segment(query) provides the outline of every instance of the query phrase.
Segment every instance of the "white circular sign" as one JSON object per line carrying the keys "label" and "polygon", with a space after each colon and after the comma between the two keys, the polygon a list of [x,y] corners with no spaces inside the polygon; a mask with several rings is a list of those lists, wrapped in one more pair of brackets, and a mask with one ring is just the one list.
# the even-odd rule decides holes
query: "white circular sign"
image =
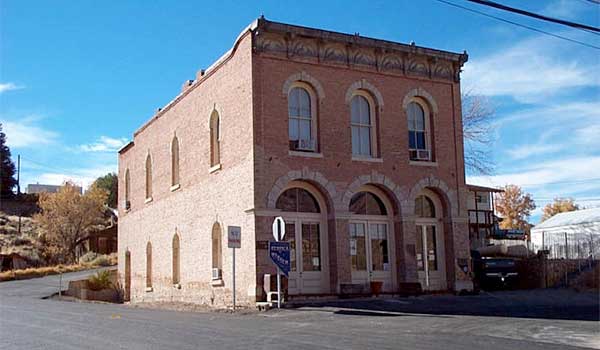
{"label": "white circular sign", "polygon": [[283,239],[285,235],[285,223],[282,217],[276,217],[273,222],[273,227],[272,225],[273,233],[273,237],[275,238],[275,242],[276,241],[284,240]]}

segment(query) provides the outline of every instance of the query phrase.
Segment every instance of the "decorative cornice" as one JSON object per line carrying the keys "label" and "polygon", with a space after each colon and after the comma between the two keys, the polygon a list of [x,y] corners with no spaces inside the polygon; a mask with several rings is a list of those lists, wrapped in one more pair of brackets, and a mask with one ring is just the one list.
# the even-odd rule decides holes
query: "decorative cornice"
{"label": "decorative cornice", "polygon": [[436,79],[459,81],[461,68],[468,58],[467,53],[460,54],[426,48],[382,40],[316,29],[268,21],[261,17],[254,32],[254,49],[256,53],[272,55],[298,61],[306,61],[330,65],[339,65],[351,68],[370,69],[381,72]]}

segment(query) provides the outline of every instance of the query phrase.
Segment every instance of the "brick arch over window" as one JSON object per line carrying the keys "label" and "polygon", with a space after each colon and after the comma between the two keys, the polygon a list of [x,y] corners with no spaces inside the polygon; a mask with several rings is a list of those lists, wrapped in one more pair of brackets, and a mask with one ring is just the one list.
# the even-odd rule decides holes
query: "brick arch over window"
{"label": "brick arch over window", "polygon": [[403,100],[403,104],[402,105],[404,110],[406,111],[408,107],[408,104],[418,98],[424,101],[428,106],[431,110],[435,119],[438,113],[438,107],[436,102],[432,95],[422,88],[415,88],[408,92],[405,96]]}
{"label": "brick arch over window", "polygon": [[267,197],[267,208],[272,209],[276,209],[276,202],[280,195],[287,187],[289,183],[295,180],[305,181],[312,184],[317,187],[325,198],[328,207],[326,211],[331,212],[336,202],[338,195],[336,189],[335,184],[326,179],[324,175],[319,172],[311,171],[307,166],[301,170],[295,170],[291,171],[277,179]]}
{"label": "brick arch over window", "polygon": [[320,101],[325,98],[324,90],[320,82],[315,78],[307,73],[303,71],[302,72],[296,73],[292,75],[284,82],[282,91],[283,97],[287,98],[290,90],[296,82],[304,82],[310,85],[315,91],[317,95],[318,100]]}
{"label": "brick arch over window", "polygon": [[362,79],[358,81],[353,83],[348,89],[345,96],[345,100],[346,104],[350,104],[351,101],[354,95],[356,95],[357,90],[362,90],[366,91],[371,94],[375,101],[378,109],[382,109],[384,105],[383,97],[379,90],[365,79]]}
{"label": "brick arch over window", "polygon": [[371,175],[362,175],[356,178],[348,187],[341,198],[340,208],[348,208],[352,197],[357,193],[366,185],[373,185],[381,190],[385,192],[392,204],[395,214],[399,214],[400,204],[408,195],[408,191],[406,187],[397,185],[391,179],[384,175],[374,171]]}
{"label": "brick arch over window", "polygon": [[432,190],[437,193],[444,207],[444,214],[453,217],[459,217],[458,199],[457,192],[449,187],[447,185],[444,181],[438,179],[433,176],[430,176],[422,179],[413,186],[405,200],[401,201],[401,205],[402,211],[408,215],[414,215],[415,209],[415,199],[422,193],[423,189],[427,189]]}

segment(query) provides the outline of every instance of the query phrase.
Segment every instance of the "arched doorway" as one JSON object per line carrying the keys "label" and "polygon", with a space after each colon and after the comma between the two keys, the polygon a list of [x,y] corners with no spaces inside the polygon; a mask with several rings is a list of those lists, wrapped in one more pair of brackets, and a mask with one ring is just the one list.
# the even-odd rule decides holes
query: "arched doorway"
{"label": "arched doorway", "polygon": [[415,199],[416,245],[416,256],[418,275],[419,280],[424,290],[443,290],[447,289],[445,258],[445,251],[443,225],[439,224],[443,213],[442,205],[438,197],[430,190],[424,189],[419,196]]}
{"label": "arched doorway", "polygon": [[310,185],[300,181],[294,181],[289,184],[276,201],[276,208],[282,210],[281,214],[285,222],[285,240],[290,242],[291,248],[290,254],[291,266],[288,282],[288,291],[289,295],[306,294],[316,294],[329,292],[328,283],[327,264],[328,258],[326,224],[326,208],[325,203],[319,192]]}
{"label": "arched doorway", "polygon": [[350,214],[349,227],[351,266],[352,283],[368,286],[372,282],[383,282],[383,291],[389,291],[393,290],[393,247],[393,209],[384,192],[373,186],[366,185],[360,188],[358,192],[351,198],[349,208]]}

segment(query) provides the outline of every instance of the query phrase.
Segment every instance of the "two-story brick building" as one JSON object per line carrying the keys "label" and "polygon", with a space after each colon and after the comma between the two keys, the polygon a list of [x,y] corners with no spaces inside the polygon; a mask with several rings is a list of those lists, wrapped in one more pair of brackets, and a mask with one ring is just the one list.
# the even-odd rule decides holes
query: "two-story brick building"
{"label": "two-story brick building", "polygon": [[461,121],[460,70],[467,55],[363,37],[273,22],[260,18],[245,29],[223,57],[183,85],[181,93],[134,133],[134,140],[119,152],[119,271],[130,300],[173,300],[222,305],[231,304],[232,253],[225,243],[227,226],[242,227],[241,247],[236,253],[236,281],[238,301],[249,305],[263,298],[263,275],[276,273],[266,251],[273,219],[281,215],[286,221],[286,238],[292,242],[292,266],[288,286],[289,295],[338,295],[346,291],[369,293],[370,281],[383,281],[383,292],[398,293],[409,283],[420,282],[424,290],[471,290],[469,271],[469,244]]}

